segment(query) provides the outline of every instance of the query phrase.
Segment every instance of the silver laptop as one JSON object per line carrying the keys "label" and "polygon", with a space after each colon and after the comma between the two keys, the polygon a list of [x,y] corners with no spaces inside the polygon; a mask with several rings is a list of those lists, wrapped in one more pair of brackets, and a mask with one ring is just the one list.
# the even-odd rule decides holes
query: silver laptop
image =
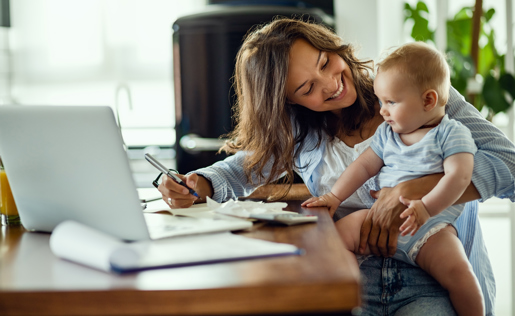
{"label": "silver laptop", "polygon": [[[176,225],[172,223],[160,228],[151,225],[156,232],[149,232],[142,209],[121,136],[111,108],[106,106],[0,106],[0,155],[3,161],[23,226],[29,230],[51,232],[61,221],[74,220],[125,240],[147,240],[154,236],[164,237],[178,235],[178,226],[187,234],[188,230],[184,226],[196,224],[189,222]],[[200,231],[210,231],[235,230],[249,227],[249,223],[242,221],[220,221]],[[190,231],[195,231],[199,227],[191,227]]]}

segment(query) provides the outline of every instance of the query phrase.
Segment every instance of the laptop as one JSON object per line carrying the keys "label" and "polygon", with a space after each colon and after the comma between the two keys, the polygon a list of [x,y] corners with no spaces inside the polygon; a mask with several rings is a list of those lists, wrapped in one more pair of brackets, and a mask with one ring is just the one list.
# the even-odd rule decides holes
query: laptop
{"label": "laptop", "polygon": [[[147,240],[194,233],[235,230],[249,228],[252,224],[246,221],[222,220],[202,223],[202,228],[194,219],[160,214],[144,214],[142,208],[123,143],[121,134],[111,108],[107,106],[0,106],[0,152],[23,226],[28,230],[50,232],[60,223],[66,220],[73,220],[127,241]],[[166,217],[163,226],[155,225],[155,220],[148,226],[145,217],[156,215]]]}

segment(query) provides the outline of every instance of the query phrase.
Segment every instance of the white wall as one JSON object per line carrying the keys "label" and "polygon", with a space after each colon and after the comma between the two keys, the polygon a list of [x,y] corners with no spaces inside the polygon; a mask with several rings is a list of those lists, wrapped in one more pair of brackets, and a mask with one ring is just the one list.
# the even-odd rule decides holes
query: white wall
{"label": "white wall", "polygon": [[388,48],[402,44],[405,40],[403,33],[403,5],[404,1],[400,0],[334,0],[335,9],[336,31],[345,40],[355,45],[359,48],[358,57],[362,59],[376,59],[382,51]]}

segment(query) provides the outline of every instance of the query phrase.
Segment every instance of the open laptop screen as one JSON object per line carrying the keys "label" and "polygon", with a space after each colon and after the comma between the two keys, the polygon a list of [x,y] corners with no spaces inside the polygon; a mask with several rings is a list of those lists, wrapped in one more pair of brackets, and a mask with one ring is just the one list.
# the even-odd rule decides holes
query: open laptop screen
{"label": "open laptop screen", "polygon": [[142,240],[149,239],[149,235],[126,154],[123,148],[123,142],[111,108],[106,106],[1,106],[0,111],[0,152],[19,212],[22,223],[26,229],[51,232],[58,223],[69,219],[74,220],[126,240]]}

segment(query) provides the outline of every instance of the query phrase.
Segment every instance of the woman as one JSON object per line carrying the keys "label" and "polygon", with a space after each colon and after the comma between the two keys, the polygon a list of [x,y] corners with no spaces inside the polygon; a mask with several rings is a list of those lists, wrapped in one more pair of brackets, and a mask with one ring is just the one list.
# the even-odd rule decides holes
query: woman
{"label": "woman", "polygon": [[[356,58],[351,45],[345,45],[339,37],[323,26],[287,19],[278,19],[253,31],[246,39],[237,56],[235,78],[237,102],[235,130],[229,135],[232,140],[223,149],[234,155],[209,167],[201,169],[182,177],[203,199],[207,196],[220,201],[248,195],[259,186],[270,183],[285,175],[290,182],[295,171],[301,176],[312,195],[317,196],[327,193],[343,170],[369,145],[371,137],[382,120],[377,99],[374,94],[370,67]],[[364,314],[377,315],[385,312],[400,315],[454,314],[446,292],[431,278],[420,269],[390,258],[373,257],[362,263]],[[460,199],[460,203],[493,196],[514,198],[515,148],[498,129],[489,123],[452,88],[446,111],[449,117],[460,121],[470,129],[479,149],[476,155],[473,182]],[[368,243],[373,253],[387,257],[394,254],[401,220],[399,214],[406,208],[399,201],[400,194],[410,199],[420,198],[434,186],[442,175],[431,175],[373,193],[376,200],[362,228],[361,246]],[[477,202],[469,203],[457,224],[459,234],[484,292],[487,314],[492,314],[495,289],[492,272],[477,223]],[[183,187],[165,178],[158,188],[172,207],[190,207],[196,199]],[[348,200],[347,207],[363,208],[374,202],[369,193],[371,187],[369,181]],[[343,214],[336,212],[334,219],[338,220]]]}

